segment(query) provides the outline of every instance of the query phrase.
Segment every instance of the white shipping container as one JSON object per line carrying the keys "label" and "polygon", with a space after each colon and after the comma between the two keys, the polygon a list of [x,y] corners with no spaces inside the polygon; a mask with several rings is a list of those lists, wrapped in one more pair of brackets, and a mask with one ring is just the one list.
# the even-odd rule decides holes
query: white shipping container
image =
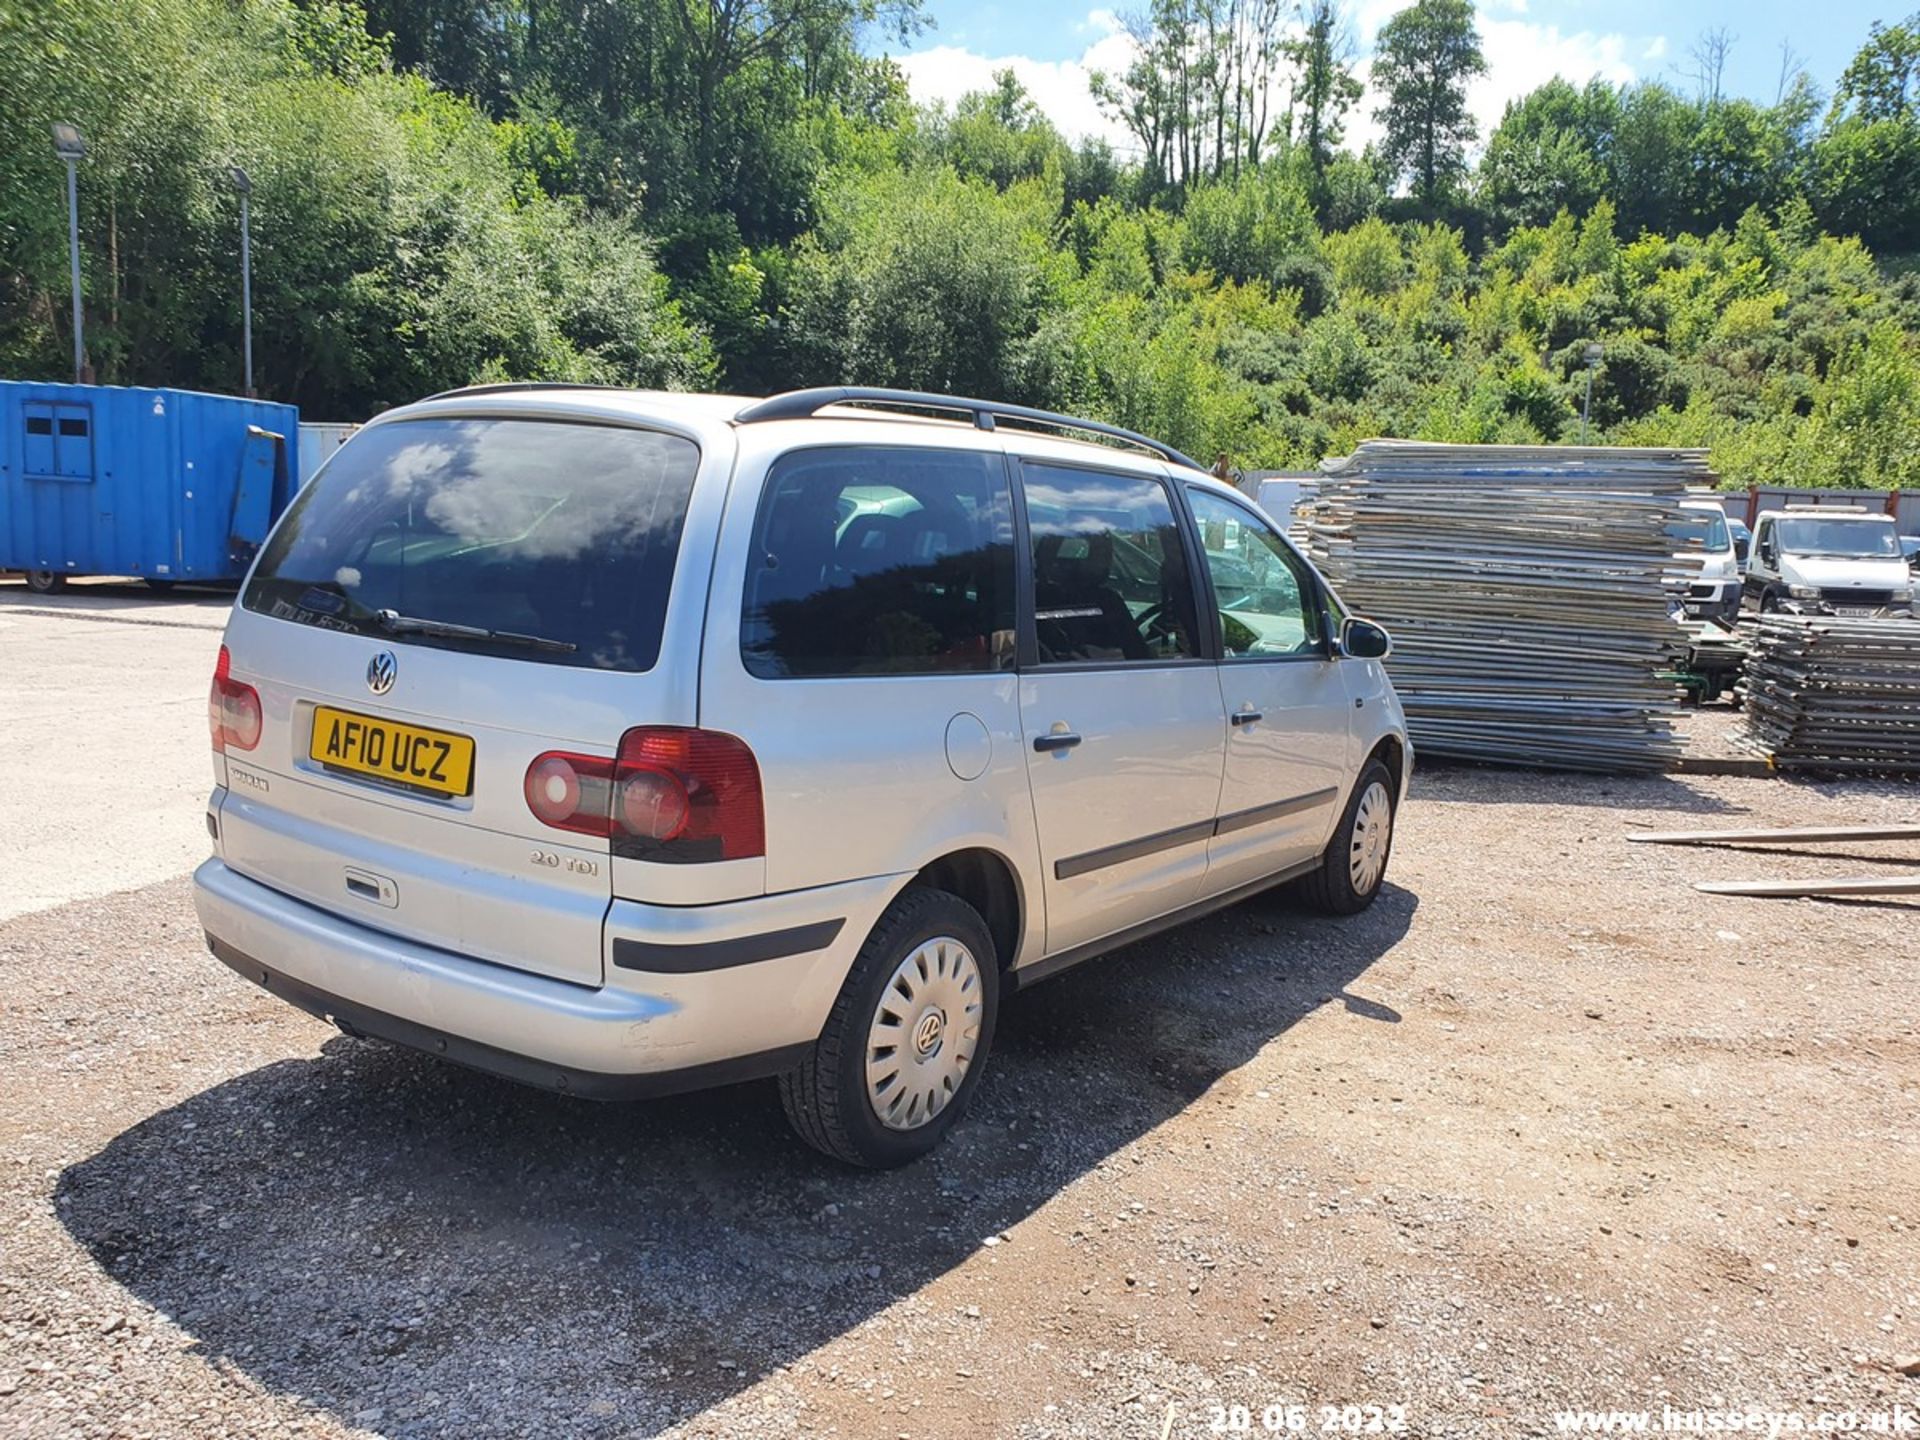
{"label": "white shipping container", "polygon": [[301,422],[299,426],[298,449],[298,487],[303,487],[323,463],[360,428],[358,423]]}

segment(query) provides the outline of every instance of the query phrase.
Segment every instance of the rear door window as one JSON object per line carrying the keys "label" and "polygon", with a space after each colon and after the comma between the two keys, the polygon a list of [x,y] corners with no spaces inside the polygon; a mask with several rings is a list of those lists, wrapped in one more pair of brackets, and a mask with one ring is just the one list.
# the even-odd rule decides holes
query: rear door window
{"label": "rear door window", "polygon": [[824,447],[793,452],[775,462],[763,487],[746,585],[741,634],[742,660],[750,674],[764,678],[859,676],[988,671],[1011,668],[1014,657],[1014,592],[1011,506],[1005,464],[997,453],[907,447]]}
{"label": "rear door window", "polygon": [[298,623],[422,644],[588,668],[639,672],[656,664],[682,527],[699,459],[698,447],[684,438],[624,427],[512,419],[419,419],[371,426],[340,449],[278,524],[242,596],[246,609]]}

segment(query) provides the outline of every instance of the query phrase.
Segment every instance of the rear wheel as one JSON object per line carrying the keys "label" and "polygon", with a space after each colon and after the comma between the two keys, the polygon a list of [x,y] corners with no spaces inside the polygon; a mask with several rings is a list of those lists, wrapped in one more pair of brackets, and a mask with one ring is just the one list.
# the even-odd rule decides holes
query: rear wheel
{"label": "rear wheel", "polygon": [[1396,800],[1392,775],[1384,763],[1374,759],[1364,768],[1325,852],[1320,869],[1300,882],[1300,893],[1314,908],[1340,915],[1355,914],[1372,904],[1383,883],[1391,850]]}
{"label": "rear wheel", "polygon": [[64,589],[66,584],[66,576],[51,570],[40,569],[26,571],[26,582],[30,591],[39,594],[52,594]]}
{"label": "rear wheel", "polygon": [[999,965],[991,936],[977,911],[950,893],[911,888],[885,911],[859,952],[812,1053],[797,1069],[780,1078],[780,1092],[789,1120],[803,1139],[823,1152],[853,1164],[881,1169],[904,1164],[932,1150],[965,1111],[983,1072],[997,1013]]}

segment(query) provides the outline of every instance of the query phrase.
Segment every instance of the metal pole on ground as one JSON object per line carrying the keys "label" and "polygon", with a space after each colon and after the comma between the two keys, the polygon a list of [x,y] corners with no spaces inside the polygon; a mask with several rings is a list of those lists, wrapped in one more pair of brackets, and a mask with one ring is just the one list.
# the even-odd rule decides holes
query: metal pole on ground
{"label": "metal pole on ground", "polygon": [[88,155],[85,138],[75,125],[65,122],[56,122],[51,126],[55,153],[66,165],[69,221],[70,277],[72,310],[74,377],[75,383],[83,383],[85,376],[84,329],[81,284],[80,254],[77,217],[77,164]]}
{"label": "metal pole on ground", "polygon": [[244,376],[244,394],[250,398],[255,397],[251,314],[250,243],[250,205],[251,183],[246,171],[238,165],[230,166],[230,177],[240,197]]}

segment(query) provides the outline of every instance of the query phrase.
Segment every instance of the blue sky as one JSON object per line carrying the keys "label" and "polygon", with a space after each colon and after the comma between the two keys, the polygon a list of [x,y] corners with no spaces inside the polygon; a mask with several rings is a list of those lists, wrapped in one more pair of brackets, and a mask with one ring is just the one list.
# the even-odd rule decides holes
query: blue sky
{"label": "blue sky", "polygon": [[[1854,0],[1830,0],[1816,6],[1769,0],[1479,0],[1479,23],[1490,72],[1474,86],[1469,100],[1486,133],[1507,102],[1557,73],[1581,82],[1597,74],[1615,82],[1664,77],[1684,89],[1692,89],[1690,50],[1703,32],[1722,27],[1735,38],[1726,72],[1726,90],[1769,102],[1776,92],[1785,41],[1825,95],[1862,41],[1873,19],[1897,20],[1907,12]],[[927,12],[937,24],[907,47],[885,47],[901,59],[916,99],[950,101],[984,86],[995,69],[1010,63],[1052,118],[1070,135],[1117,134],[1087,96],[1087,72],[1123,68],[1129,48],[1114,17],[1136,0],[927,0]],[[1362,61],[1380,24],[1409,0],[1346,0]],[[1373,128],[1365,113],[1352,125],[1352,138],[1363,142]]]}

